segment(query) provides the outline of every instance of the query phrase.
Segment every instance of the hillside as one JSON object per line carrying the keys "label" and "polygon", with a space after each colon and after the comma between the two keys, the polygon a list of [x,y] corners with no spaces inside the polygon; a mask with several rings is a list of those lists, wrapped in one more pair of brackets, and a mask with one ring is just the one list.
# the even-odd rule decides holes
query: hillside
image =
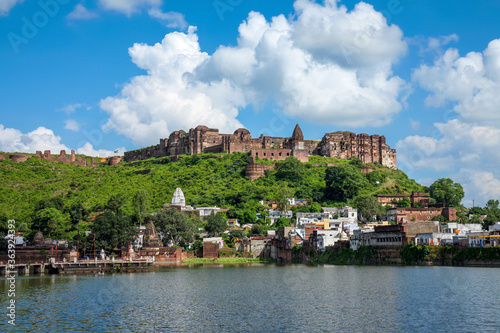
{"label": "hillside", "polygon": [[[143,161],[128,163],[122,162],[114,166],[102,165],[94,167],[85,167],[31,158],[21,163],[15,163],[7,159],[0,161],[0,208],[3,215],[29,224],[36,203],[42,199],[58,196],[64,199],[64,207],[69,207],[74,203],[81,203],[87,208],[95,211],[104,205],[112,195],[120,193],[125,195],[129,202],[125,205],[125,211],[132,215],[131,199],[139,188],[149,191],[152,211],[160,209],[165,203],[169,203],[176,188],[181,187],[186,197],[187,204],[195,206],[232,206],[240,209],[255,208],[260,200],[272,200],[280,182],[286,181],[295,191],[295,197],[309,199],[324,205],[336,204],[326,184],[325,176],[328,165],[353,165],[350,161],[325,158],[311,159],[310,163],[301,163],[296,160],[278,162],[276,170],[253,182],[244,176],[248,154],[242,153],[229,154],[201,154],[193,156],[180,156],[179,161],[173,162],[169,157],[155,158]],[[359,172],[363,186],[357,195],[369,195],[385,193],[401,193],[422,190],[422,186],[407,177],[403,172],[371,164],[375,171],[365,176]]]}

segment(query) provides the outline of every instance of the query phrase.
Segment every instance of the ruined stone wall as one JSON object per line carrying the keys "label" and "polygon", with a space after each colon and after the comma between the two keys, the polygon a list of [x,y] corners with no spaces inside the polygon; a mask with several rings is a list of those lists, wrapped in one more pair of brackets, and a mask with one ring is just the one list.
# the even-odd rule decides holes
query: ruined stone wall
{"label": "ruined stone wall", "polygon": [[253,181],[263,176],[265,176],[265,171],[268,170],[273,170],[275,169],[275,165],[257,164],[255,164],[255,157],[251,157],[248,159],[249,165],[248,163],[245,167],[245,176],[249,178]]}
{"label": "ruined stone wall", "polygon": [[250,249],[254,258],[267,258],[271,256],[271,244],[273,237],[252,237],[250,241]]}
{"label": "ruined stone wall", "polygon": [[287,138],[266,136],[262,135],[258,138],[252,138],[249,131],[242,128],[238,129],[232,134],[220,134],[218,129],[213,129],[201,125],[187,132],[181,130],[172,132],[168,139],[161,139],[159,145],[148,147],[125,153],[125,161],[131,161],[145,159],[157,156],[176,156],[184,154],[196,154],[204,152],[221,153],[248,152],[262,150],[263,156],[258,155],[259,158],[265,158],[271,160],[281,160],[293,155],[303,162],[308,160],[309,155],[318,155],[341,159],[359,158],[365,163],[377,163],[392,168],[397,168],[396,159],[396,151],[388,146],[384,136],[374,135],[370,136],[364,133],[357,135],[351,132],[336,132],[328,133],[320,140],[304,140],[299,126],[297,125],[292,136]]}

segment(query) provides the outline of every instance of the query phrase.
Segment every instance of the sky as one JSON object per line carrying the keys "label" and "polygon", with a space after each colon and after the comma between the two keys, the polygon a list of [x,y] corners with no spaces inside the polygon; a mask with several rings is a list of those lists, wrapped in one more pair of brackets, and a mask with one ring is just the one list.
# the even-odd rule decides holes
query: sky
{"label": "sky", "polygon": [[75,150],[83,155],[108,156],[157,143],[172,131],[193,128],[201,124],[229,133],[240,127],[248,128],[253,135],[291,136],[295,124],[299,123],[306,139],[320,140],[326,132],[340,131],[384,135],[389,145],[397,150],[398,167],[424,186],[440,178],[450,178],[463,185],[465,192],[464,205],[484,205],[487,200],[500,198],[500,19],[500,2],[492,0],[476,1],[386,0],[382,1],[246,0],[0,0],[0,151],[33,153],[39,150]]}

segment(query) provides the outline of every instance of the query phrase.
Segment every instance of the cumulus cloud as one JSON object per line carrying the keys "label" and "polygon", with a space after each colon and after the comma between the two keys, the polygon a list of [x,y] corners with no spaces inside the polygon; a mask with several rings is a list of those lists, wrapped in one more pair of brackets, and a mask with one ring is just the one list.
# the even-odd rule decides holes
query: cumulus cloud
{"label": "cumulus cloud", "polygon": [[80,126],[78,122],[75,120],[69,119],[65,121],[65,129],[71,130],[76,132],[80,130]]}
{"label": "cumulus cloud", "polygon": [[457,49],[449,49],[431,66],[423,65],[413,72],[412,79],[430,93],[425,101],[428,106],[439,107],[453,105],[453,109],[464,121],[500,127],[500,114],[497,109],[500,104],[500,39],[490,41],[488,46],[482,53],[476,52],[470,52],[464,57],[460,57]]}
{"label": "cumulus cloud", "polygon": [[33,131],[26,134],[24,134],[19,130],[11,128],[6,128],[0,124],[0,150],[7,152],[17,152],[34,153],[38,150],[42,151],[47,150],[59,151],[60,150],[69,150],[66,146],[60,142],[62,137],[55,135],[53,131],[44,127],[40,127]]}
{"label": "cumulus cloud", "polygon": [[85,155],[90,156],[106,157],[117,156],[123,156],[126,149],[123,147],[118,149],[114,151],[112,151],[101,149],[95,150],[93,146],[93,145],[88,142],[81,147],[82,148],[77,149],[76,153]]}
{"label": "cumulus cloud", "polygon": [[200,50],[197,36],[192,26],[187,34],[177,32],[168,34],[162,42],[152,46],[137,44],[130,48],[129,53],[134,63],[139,67],[147,71],[147,75],[135,77],[130,83],[126,85],[118,96],[105,99],[101,103],[101,108],[111,114],[108,122],[104,125],[104,129],[115,129],[118,133],[123,134],[132,139],[136,144],[151,144],[168,135],[169,131],[181,128],[188,128],[196,124],[202,124],[221,128],[221,130],[229,130],[242,126],[235,118],[238,112],[237,108],[242,105],[242,96],[226,81],[217,82],[212,84],[206,84],[199,82],[190,82],[185,78],[209,56]]}
{"label": "cumulus cloud", "polygon": [[82,4],[77,4],[74,9],[67,17],[70,20],[87,20],[95,18],[99,17],[98,16],[98,14],[94,12],[90,11]]}
{"label": "cumulus cloud", "polygon": [[[20,131],[20,130],[12,128],[4,128],[6,127],[0,123],[0,151],[10,152],[34,153],[37,151],[51,150],[53,153],[58,154],[60,150],[65,150],[68,154],[71,150],[61,142],[61,137],[56,135],[53,131],[44,127],[40,127],[33,131],[25,134]],[[88,142],[75,151],[79,154],[84,154],[90,156],[95,156],[104,157],[115,156],[119,154],[123,155],[125,148],[119,148],[117,153],[103,149],[95,150],[91,144]]]}
{"label": "cumulus cloud", "polygon": [[25,1],[23,0],[4,0],[0,1],[0,16],[2,16],[7,15],[12,8],[19,3],[21,3]]}
{"label": "cumulus cloud", "polygon": [[436,131],[435,137],[419,136],[410,136],[400,141],[396,145],[398,153],[398,165],[409,172],[413,169],[422,170],[430,170],[451,175],[454,180],[461,182],[466,191],[466,198],[470,201],[474,198],[486,201],[492,198],[498,199],[500,191],[500,175],[496,171],[500,162],[500,152],[497,148],[500,137],[500,129],[490,126],[485,126],[470,124],[456,119],[445,123],[435,123]]}
{"label": "cumulus cloud", "polygon": [[110,10],[122,13],[128,16],[137,13],[144,8],[157,7],[163,4],[163,0],[99,0],[99,3],[104,10]]}
{"label": "cumulus cloud", "polygon": [[407,46],[401,30],[396,26],[388,26],[384,16],[365,3],[360,3],[350,12],[343,6],[338,6],[336,1],[326,1],[323,6],[307,0],[298,0],[295,4],[296,16],[288,19],[281,15],[268,22],[261,14],[252,11],[239,28],[237,46],[220,46],[211,56],[201,50],[193,27],[187,34],[176,32],[166,35],[162,42],[152,46],[137,43],[128,52],[138,67],[147,71],[146,75],[134,77],[116,97],[109,97],[101,102],[101,108],[111,115],[104,129],[112,129],[131,138],[136,144],[150,144],[167,135],[169,131],[204,124],[226,130],[233,130],[241,125],[236,119],[239,111],[251,104],[258,106],[271,101],[285,114],[302,118],[313,122],[357,127],[386,125],[402,107],[399,99],[406,82],[392,74],[392,65],[406,52]]}

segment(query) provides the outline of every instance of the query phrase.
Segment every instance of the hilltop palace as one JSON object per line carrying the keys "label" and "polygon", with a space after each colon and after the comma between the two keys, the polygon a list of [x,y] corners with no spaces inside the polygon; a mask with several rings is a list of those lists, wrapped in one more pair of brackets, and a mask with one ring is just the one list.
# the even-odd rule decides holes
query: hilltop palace
{"label": "hilltop palace", "polygon": [[316,155],[342,159],[358,158],[365,163],[377,163],[390,168],[397,169],[396,156],[396,150],[389,147],[384,136],[363,134],[356,134],[346,131],[340,131],[325,134],[322,140],[304,140],[301,127],[297,124],[291,137],[284,138],[261,135],[257,138],[252,138],[249,131],[243,128],[238,129],[232,134],[220,134],[218,129],[213,129],[200,125],[186,133],[182,130],[172,132],[168,139],[160,139],[160,144],[132,151],[125,152],[124,158],[127,162],[146,159],[158,156],[175,156],[185,154],[193,155],[204,152],[219,153],[249,152],[253,158],[267,159],[272,161],[283,160],[290,156],[294,156],[303,162],[307,162],[310,155]]}

